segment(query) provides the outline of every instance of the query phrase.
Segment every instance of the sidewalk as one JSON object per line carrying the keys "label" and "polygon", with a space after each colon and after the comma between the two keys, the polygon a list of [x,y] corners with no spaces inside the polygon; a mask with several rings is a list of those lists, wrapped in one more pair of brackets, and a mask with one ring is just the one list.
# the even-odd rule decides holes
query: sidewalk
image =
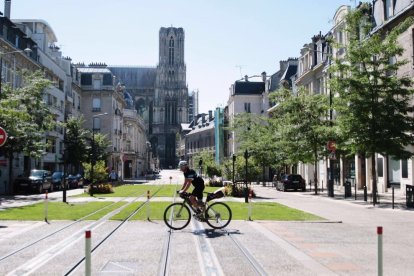
{"label": "sidewalk", "polygon": [[[355,189],[352,189],[350,197],[345,197],[345,192],[337,186],[334,187],[334,197],[329,197],[325,186],[323,190],[319,188],[316,195],[312,185],[312,190],[309,190],[309,186],[307,186],[307,191],[303,192],[297,191],[298,192],[289,191],[285,193],[290,193],[306,195],[310,196],[321,197],[334,200],[343,201],[362,206],[370,207],[374,207],[372,193],[368,192],[367,195],[367,201],[364,200],[364,191],[361,189],[357,190],[355,198]],[[407,208],[406,203],[406,199],[405,195],[402,195],[400,189],[394,189],[394,207],[393,202],[392,189],[389,189],[389,191],[385,193],[378,194],[377,203],[374,208],[389,209],[393,209],[410,210],[414,211],[414,208]],[[267,182],[265,187],[262,183],[258,184],[252,184],[252,187],[255,191],[259,188],[265,188],[277,191],[270,182]],[[259,197],[260,199],[260,192]]]}

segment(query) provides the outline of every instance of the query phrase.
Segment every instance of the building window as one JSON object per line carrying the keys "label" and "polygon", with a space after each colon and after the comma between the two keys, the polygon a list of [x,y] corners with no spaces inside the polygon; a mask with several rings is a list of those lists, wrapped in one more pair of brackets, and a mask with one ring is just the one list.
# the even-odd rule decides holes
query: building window
{"label": "building window", "polygon": [[112,85],[112,75],[110,74],[104,74],[103,77],[103,85]]}
{"label": "building window", "polygon": [[408,178],[408,161],[407,159],[403,159],[402,161],[401,159],[401,164],[402,178]]}
{"label": "building window", "polygon": [[377,158],[377,167],[378,177],[383,177],[383,158]]}
{"label": "building window", "polygon": [[393,2],[395,1],[391,0],[385,0],[384,11],[384,19],[386,20],[393,15],[394,4]]}
{"label": "building window", "polygon": [[46,139],[46,152],[51,153],[56,153],[56,142],[54,138],[50,138],[50,137]]}
{"label": "building window", "polygon": [[93,101],[93,105],[92,110],[93,112],[97,112],[101,111],[101,100],[98,98],[94,98]]}
{"label": "building window", "polygon": [[250,103],[244,103],[244,108],[245,112],[250,113],[251,111],[250,107]]}
{"label": "building window", "polygon": [[92,74],[82,74],[81,77],[81,85],[92,85]]}
{"label": "building window", "polygon": [[173,65],[174,63],[174,42],[173,37],[170,37],[169,44],[169,65]]}

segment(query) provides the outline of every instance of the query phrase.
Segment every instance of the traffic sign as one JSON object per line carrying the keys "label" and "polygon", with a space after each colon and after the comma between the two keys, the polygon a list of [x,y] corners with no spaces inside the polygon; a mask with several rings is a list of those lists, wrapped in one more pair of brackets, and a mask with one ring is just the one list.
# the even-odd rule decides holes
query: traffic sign
{"label": "traffic sign", "polygon": [[336,142],[334,141],[328,141],[327,145],[327,149],[332,152],[335,152],[336,150]]}
{"label": "traffic sign", "polygon": [[0,147],[4,145],[6,143],[7,139],[7,133],[1,126],[0,129]]}

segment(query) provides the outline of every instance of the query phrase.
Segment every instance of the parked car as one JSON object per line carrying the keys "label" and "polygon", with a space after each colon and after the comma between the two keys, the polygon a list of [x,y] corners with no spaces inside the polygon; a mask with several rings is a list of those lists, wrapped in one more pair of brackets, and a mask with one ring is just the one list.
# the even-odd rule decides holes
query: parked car
{"label": "parked car", "polygon": [[69,188],[70,189],[74,188],[75,189],[83,186],[83,179],[81,175],[79,174],[74,175],[70,174],[66,179],[67,180],[67,184]]}
{"label": "parked car", "polygon": [[52,179],[51,172],[46,170],[42,170],[32,169],[29,175],[17,177],[14,183],[16,190],[23,190],[33,192],[41,193],[45,190],[51,192],[55,189],[52,184]]}
{"label": "parked car", "polygon": [[279,190],[285,191],[290,190],[299,190],[306,191],[306,184],[304,179],[298,174],[286,174],[282,176],[281,176],[280,180],[277,181],[276,185],[276,189]]}
{"label": "parked car", "polygon": [[57,172],[53,172],[52,177],[52,182],[54,189],[55,190],[59,190],[63,188],[64,175],[63,172],[61,172],[55,171]]}

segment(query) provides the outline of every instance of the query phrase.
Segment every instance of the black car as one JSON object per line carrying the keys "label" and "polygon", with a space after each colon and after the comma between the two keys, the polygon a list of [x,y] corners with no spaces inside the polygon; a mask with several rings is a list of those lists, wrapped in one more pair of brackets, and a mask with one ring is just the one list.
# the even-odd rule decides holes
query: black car
{"label": "black car", "polygon": [[68,188],[78,188],[82,186],[82,178],[79,174],[75,175],[70,174],[67,178],[67,184]]}
{"label": "black car", "polygon": [[59,171],[52,173],[52,183],[54,187],[54,190],[58,190],[63,188],[63,183],[64,179],[63,176],[64,176],[63,172],[57,172]]}
{"label": "black car", "polygon": [[21,190],[32,192],[42,193],[45,189],[51,192],[55,189],[52,184],[52,179],[51,172],[46,170],[42,170],[32,169],[29,175],[25,176],[21,176],[17,177],[14,183],[16,191]]}
{"label": "black car", "polygon": [[304,179],[298,174],[286,174],[282,176],[281,176],[280,180],[277,181],[275,185],[277,190],[287,191],[288,190],[299,190],[306,191],[306,184]]}

